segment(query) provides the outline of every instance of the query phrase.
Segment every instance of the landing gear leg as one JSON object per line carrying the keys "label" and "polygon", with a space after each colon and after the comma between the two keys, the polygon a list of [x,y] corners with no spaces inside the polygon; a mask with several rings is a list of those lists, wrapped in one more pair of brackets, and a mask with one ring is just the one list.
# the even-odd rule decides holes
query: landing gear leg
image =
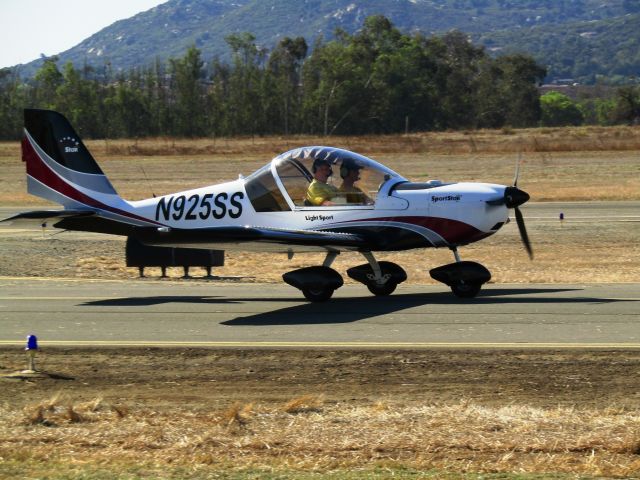
{"label": "landing gear leg", "polygon": [[405,281],[407,278],[406,272],[398,265],[394,263],[386,261],[378,262],[370,251],[361,252],[366,259],[368,263],[353,267],[346,271],[349,277],[367,286],[370,292],[377,296],[384,296],[389,295],[396,289],[397,285]]}
{"label": "landing gear leg", "polygon": [[384,274],[383,276],[382,270],[379,264],[372,253],[373,252],[362,252],[362,254],[367,260],[373,271],[373,274],[368,274],[366,285],[370,292],[377,296],[386,296],[391,294],[396,288],[398,283],[394,281],[391,274]]}
{"label": "landing gear leg", "polygon": [[323,264],[324,267],[331,267],[332,264],[337,257],[340,253],[341,252],[333,251],[328,251],[324,261]]}

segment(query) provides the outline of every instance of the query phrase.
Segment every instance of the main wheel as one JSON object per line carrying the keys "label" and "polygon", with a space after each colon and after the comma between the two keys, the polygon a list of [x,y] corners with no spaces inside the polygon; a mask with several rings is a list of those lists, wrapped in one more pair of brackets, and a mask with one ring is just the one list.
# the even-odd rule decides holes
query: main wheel
{"label": "main wheel", "polygon": [[366,284],[370,292],[377,296],[387,296],[391,294],[397,288],[397,284],[389,279],[386,283],[382,284],[378,284],[374,282]]}
{"label": "main wheel", "polygon": [[481,289],[482,284],[476,283],[465,283],[461,282],[457,284],[451,285],[451,289],[454,295],[460,298],[473,298],[477,296]]}
{"label": "main wheel", "polygon": [[308,289],[301,289],[306,299],[312,302],[324,302],[330,299],[334,292],[334,289],[310,288]]}

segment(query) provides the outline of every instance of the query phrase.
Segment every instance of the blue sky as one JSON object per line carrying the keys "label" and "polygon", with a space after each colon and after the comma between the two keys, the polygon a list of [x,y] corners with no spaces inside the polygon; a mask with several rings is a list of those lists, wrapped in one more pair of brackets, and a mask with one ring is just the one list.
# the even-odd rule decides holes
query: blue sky
{"label": "blue sky", "polygon": [[165,2],[167,0],[0,0],[0,68],[29,62],[40,57],[41,52],[49,56],[69,49],[96,32],[118,20],[127,18]]}

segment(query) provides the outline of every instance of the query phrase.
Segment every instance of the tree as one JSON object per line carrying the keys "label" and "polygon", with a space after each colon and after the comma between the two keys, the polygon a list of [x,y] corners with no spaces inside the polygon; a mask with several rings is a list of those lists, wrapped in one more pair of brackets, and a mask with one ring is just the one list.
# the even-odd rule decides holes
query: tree
{"label": "tree", "polygon": [[307,53],[308,47],[304,38],[300,37],[293,39],[285,36],[279,43],[270,56],[267,67],[273,83],[269,89],[271,95],[278,104],[272,109],[280,112],[279,119],[274,119],[276,124],[280,124],[285,135],[290,133],[290,125],[292,121],[299,125],[301,98],[301,79],[302,65]]}
{"label": "tree", "polygon": [[63,82],[64,78],[57,66],[59,58],[56,56],[45,58],[41,67],[36,73],[34,78],[36,87],[35,92],[35,106],[40,108],[51,109],[55,109],[57,105],[57,90]]}
{"label": "tree", "polygon": [[26,85],[22,84],[19,76],[16,70],[8,68],[4,68],[0,70],[0,139],[12,139],[19,138],[23,123],[22,110],[21,106],[26,103]]}
{"label": "tree", "polygon": [[[333,133],[363,133],[397,131],[404,129],[406,117],[415,115],[416,99],[420,106],[424,106],[423,98],[430,82],[424,82],[424,88],[418,82],[426,80],[422,70],[428,62],[422,45],[397,30],[388,19],[381,16],[374,16],[366,19],[362,30],[353,36],[343,31],[336,31],[336,40],[316,46],[312,55],[304,64],[304,109],[311,130],[329,135]],[[416,115],[415,124],[419,123]]]}
{"label": "tree", "polygon": [[483,48],[472,45],[468,38],[464,33],[457,31],[452,31],[440,38],[436,37],[429,40],[428,47],[435,56],[437,64],[436,71],[436,83],[441,112],[441,117],[439,123],[441,128],[468,128],[473,126],[475,118],[474,91],[474,84],[478,76],[480,62],[487,56]]}
{"label": "tree", "polygon": [[507,116],[508,107],[499,89],[500,84],[503,82],[503,71],[495,60],[490,58],[485,58],[479,65],[478,75],[474,83],[475,128],[499,128],[505,125]]}
{"label": "tree", "polygon": [[371,88],[373,97],[369,108],[371,121],[368,127],[371,132],[397,132],[409,129],[416,130],[432,129],[437,125],[438,119],[442,117],[438,99],[438,87],[436,78],[437,68],[437,61],[427,49],[425,39],[420,36],[409,37],[403,35],[392,50],[381,54],[375,59],[372,69]]}
{"label": "tree", "polygon": [[501,71],[500,81],[497,86],[498,91],[503,99],[505,107],[505,124],[514,127],[527,127],[536,126],[540,119],[541,112],[537,87],[546,75],[546,69],[537,64],[531,57],[525,55],[518,54],[499,57],[495,62]]}
{"label": "tree", "polygon": [[582,112],[574,102],[567,96],[555,91],[550,91],[540,97],[541,113],[541,124],[544,126],[577,126],[583,124],[584,117]]}
{"label": "tree", "polygon": [[263,83],[263,73],[261,69],[266,55],[266,51],[258,47],[255,42],[255,36],[247,32],[230,35],[225,38],[232,51],[233,67],[230,73],[227,101],[229,105],[228,110],[228,121],[231,134],[256,134],[266,127],[266,120],[265,109],[263,104],[264,98],[261,94]]}
{"label": "tree", "polygon": [[203,136],[207,134],[206,106],[204,90],[202,83],[204,62],[200,58],[200,51],[193,45],[181,59],[170,59],[169,63],[173,74],[175,102],[174,108],[175,126],[175,134],[188,137]]}
{"label": "tree", "polygon": [[232,129],[229,112],[230,81],[231,69],[229,65],[221,62],[216,58],[212,63],[212,73],[211,77],[212,85],[209,92],[210,111],[212,117],[210,126],[212,133],[219,135],[231,135]]}
{"label": "tree", "polygon": [[108,122],[109,136],[114,137],[138,137],[149,135],[150,114],[147,102],[146,102],[141,89],[136,81],[140,79],[136,72],[130,72],[129,79],[123,76],[119,77],[118,82],[112,86],[109,95],[105,100],[105,104],[108,111]]}
{"label": "tree", "polygon": [[640,86],[625,86],[618,89],[616,93],[616,105],[613,113],[613,121],[616,123],[640,124]]}
{"label": "tree", "polygon": [[71,62],[67,62],[63,68],[62,77],[62,81],[56,90],[57,103],[56,108],[67,115],[72,124],[77,125],[78,131],[82,136],[95,137],[103,135],[102,124],[98,99],[98,93],[101,88],[98,83],[84,78]]}

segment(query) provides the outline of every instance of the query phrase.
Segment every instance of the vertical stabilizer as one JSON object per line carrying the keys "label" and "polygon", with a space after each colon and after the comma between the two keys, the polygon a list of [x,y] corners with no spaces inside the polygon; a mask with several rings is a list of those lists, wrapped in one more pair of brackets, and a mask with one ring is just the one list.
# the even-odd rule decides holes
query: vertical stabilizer
{"label": "vertical stabilizer", "polygon": [[26,162],[29,193],[61,204],[68,208],[94,207],[99,203],[112,203],[120,200],[115,190],[72,126],[64,116],[57,112],[47,110],[28,109],[24,110],[25,134],[22,144],[22,159]]}
{"label": "vertical stabilizer", "polygon": [[26,109],[24,113],[25,129],[38,146],[54,161],[70,170],[83,173],[104,175],[104,174],[67,119],[58,112],[46,110]]}

